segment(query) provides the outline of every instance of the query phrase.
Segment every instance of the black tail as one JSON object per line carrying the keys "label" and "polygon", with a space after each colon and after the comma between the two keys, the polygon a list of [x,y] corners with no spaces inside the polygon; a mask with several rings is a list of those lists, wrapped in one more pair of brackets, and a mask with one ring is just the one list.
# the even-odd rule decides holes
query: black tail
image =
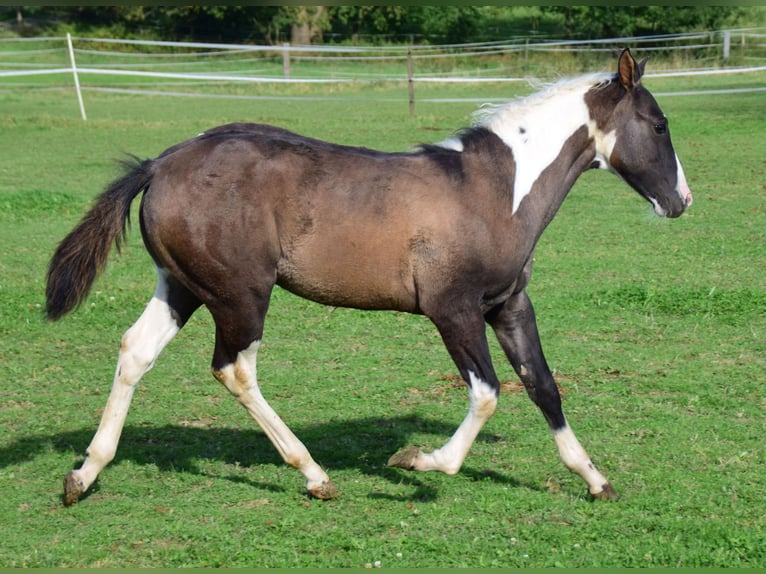
{"label": "black tail", "polygon": [[46,314],[48,319],[56,320],[76,308],[87,296],[97,276],[104,270],[112,243],[119,249],[125,237],[130,216],[130,207],[133,200],[148,187],[153,175],[153,160],[123,162],[128,172],[122,177],[112,182],[97,199],[94,205],[73,231],[68,234],[58,246],[49,264],[46,291]]}

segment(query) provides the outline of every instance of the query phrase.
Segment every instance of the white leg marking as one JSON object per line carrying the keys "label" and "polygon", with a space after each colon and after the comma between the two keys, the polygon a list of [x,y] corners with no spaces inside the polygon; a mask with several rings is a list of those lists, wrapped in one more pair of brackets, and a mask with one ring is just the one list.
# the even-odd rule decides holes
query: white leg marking
{"label": "white leg marking", "polygon": [[468,414],[451,438],[444,446],[430,453],[420,453],[414,464],[414,468],[421,471],[438,470],[450,475],[457,474],[470,448],[481,429],[494,412],[497,405],[497,397],[494,389],[487,383],[469,371],[470,383],[471,383],[469,393],[470,405]]}
{"label": "white leg marking", "polygon": [[583,478],[588,485],[591,494],[596,494],[600,493],[608,482],[604,476],[596,469],[586,452],[580,444],[568,424],[563,428],[553,432],[560,457],[566,466],[573,472]]}
{"label": "white leg marking", "polygon": [[86,490],[95,480],[99,473],[114,457],[134,391],[140,379],[152,366],[162,350],[178,332],[179,328],[172,316],[167,301],[167,288],[166,275],[162,270],[158,270],[158,283],[155,293],[139,319],[122,337],[120,352],[111,391],[98,428],[87,450],[87,457],[81,468],[73,472]]}
{"label": "white leg marking", "polygon": [[298,469],[307,479],[307,490],[314,492],[330,482],[329,477],[313,459],[304,445],[292,432],[267,402],[261,393],[257,381],[256,359],[260,341],[255,341],[250,347],[240,352],[234,364],[228,365],[214,374],[245,408],[272,442],[286,463]]}

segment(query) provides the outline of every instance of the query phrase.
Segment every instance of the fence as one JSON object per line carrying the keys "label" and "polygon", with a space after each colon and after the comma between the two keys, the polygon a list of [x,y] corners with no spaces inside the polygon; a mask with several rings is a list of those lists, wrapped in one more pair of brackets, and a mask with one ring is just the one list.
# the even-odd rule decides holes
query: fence
{"label": "fence", "polygon": [[685,34],[648,36],[581,41],[519,38],[506,41],[434,46],[337,46],[329,45],[291,46],[287,44],[275,46],[171,42],[118,39],[73,37],[0,39],[0,89],[43,89],[70,87],[74,82],[82,117],[86,118],[82,92],[92,90],[151,95],[222,97],[270,97],[254,94],[226,92],[232,85],[287,84],[404,83],[411,113],[415,103],[415,86],[422,83],[487,82],[514,82],[548,78],[566,73],[612,67],[616,48],[629,46],[638,53],[652,56],[652,76],[692,75],[758,72],[766,70],[766,27]]}

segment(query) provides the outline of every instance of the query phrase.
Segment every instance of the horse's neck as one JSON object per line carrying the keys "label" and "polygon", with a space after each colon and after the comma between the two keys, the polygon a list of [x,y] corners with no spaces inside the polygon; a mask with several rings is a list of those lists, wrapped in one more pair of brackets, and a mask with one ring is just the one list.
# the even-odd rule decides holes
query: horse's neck
{"label": "horse's neck", "polygon": [[519,108],[510,107],[500,111],[490,119],[487,127],[497,134],[512,150],[516,169],[513,191],[513,213],[517,211],[521,202],[532,190],[533,186],[545,169],[556,161],[570,138],[582,125],[587,125],[590,118],[583,94],[578,92],[564,94],[527,105]]}
{"label": "horse's neck", "polygon": [[579,176],[588,169],[597,156],[594,135],[595,124],[591,120],[583,92],[568,92],[536,102],[519,110],[512,108],[500,110],[486,126],[496,133],[513,152],[515,172],[511,220],[525,227],[525,236],[533,247],[560,207]]}

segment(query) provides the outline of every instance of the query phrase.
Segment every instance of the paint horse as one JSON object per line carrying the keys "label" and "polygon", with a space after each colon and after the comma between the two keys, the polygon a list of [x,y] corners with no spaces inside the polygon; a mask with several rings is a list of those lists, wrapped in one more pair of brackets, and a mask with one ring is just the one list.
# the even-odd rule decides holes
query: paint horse
{"label": "paint horse", "polygon": [[276,284],[297,295],[327,305],[423,314],[433,322],[468,388],[470,411],[447,443],[430,453],[411,446],[391,456],[388,465],[411,470],[457,473],[479,431],[496,409],[499,387],[485,334],[485,322],[491,325],[508,360],[548,422],[564,465],[584,479],[593,498],[613,499],[618,496],[575,437],[563,413],[560,396],[541,347],[532,304],[527,294],[535,245],[580,174],[592,167],[615,172],[652,204],[657,215],[678,218],[691,203],[691,193],[671,142],[666,117],[640,80],[645,68],[626,50],[620,55],[616,74],[600,74],[563,81],[522,100],[483,110],[474,124],[440,145],[426,145],[408,153],[389,153],[319,141],[272,126],[240,123],[220,126],[168,149],[155,159],[133,162],[125,175],[109,185],[75,229],[61,242],[52,258],[47,275],[47,318],[56,320],[82,303],[105,264],[112,244],[119,248],[124,240],[132,201],[141,193],[140,226],[145,245],[156,265],[159,282],[144,312],[122,338],[113,385],[98,428],[81,467],[64,478],[64,504],[75,504],[114,456],[136,384],[195,311],[203,304],[213,316],[216,332],[211,371],[255,419],[286,462],[305,475],[309,494],[322,500],[338,494],[327,474],[262,396],[256,377],[256,360],[272,289]]}

